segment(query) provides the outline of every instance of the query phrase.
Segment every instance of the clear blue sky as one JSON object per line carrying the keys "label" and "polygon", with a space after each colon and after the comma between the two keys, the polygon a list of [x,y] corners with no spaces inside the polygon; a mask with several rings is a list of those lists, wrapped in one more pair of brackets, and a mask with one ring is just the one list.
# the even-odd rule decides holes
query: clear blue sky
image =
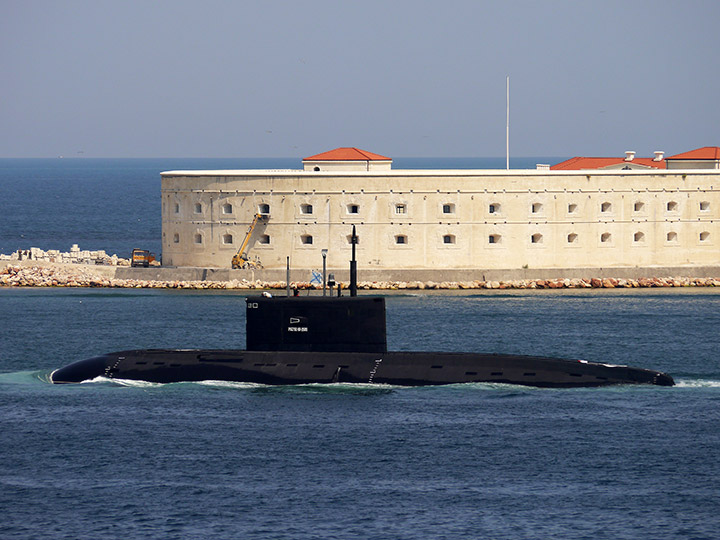
{"label": "clear blue sky", "polygon": [[720,68],[720,1],[427,1],[417,0],[311,1],[66,1],[0,0],[0,157],[303,157],[341,146],[354,146],[393,157],[422,156],[505,156],[505,77],[511,76],[511,155],[520,156],[619,155],[629,149],[648,156],[656,149],[672,154],[699,147],[720,145]]}

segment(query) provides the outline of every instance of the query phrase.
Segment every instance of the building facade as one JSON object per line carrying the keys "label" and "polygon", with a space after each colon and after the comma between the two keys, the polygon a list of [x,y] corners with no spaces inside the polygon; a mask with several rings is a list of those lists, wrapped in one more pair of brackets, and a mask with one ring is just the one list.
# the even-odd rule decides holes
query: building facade
{"label": "building facade", "polygon": [[170,171],[162,173],[162,227],[163,265],[230,268],[232,258],[243,243],[255,215],[262,215],[247,241],[247,257],[267,268],[284,268],[288,255],[294,268],[317,268],[321,249],[328,249],[328,267],[345,267],[349,258],[351,225],[357,226],[359,241],[357,248],[359,266],[368,269],[485,269],[711,265],[720,264],[720,170],[659,168],[590,170],[392,170],[390,158],[352,149],[340,149],[304,159],[303,170]]}

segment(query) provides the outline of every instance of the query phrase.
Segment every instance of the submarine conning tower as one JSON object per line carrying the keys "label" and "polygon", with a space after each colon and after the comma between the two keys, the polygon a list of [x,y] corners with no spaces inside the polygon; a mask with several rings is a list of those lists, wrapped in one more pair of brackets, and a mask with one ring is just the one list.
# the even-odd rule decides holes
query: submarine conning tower
{"label": "submarine conning tower", "polygon": [[350,263],[350,297],[272,297],[260,296],[246,298],[246,348],[250,351],[356,352],[369,353],[387,353],[385,302],[383,297],[369,297],[361,298],[357,296],[357,275],[355,249],[357,242],[356,228],[353,224],[351,239],[352,256]]}
{"label": "submarine conning tower", "polygon": [[246,348],[250,351],[301,351],[324,352],[358,352],[387,353],[385,302],[383,297],[253,297],[246,298]]}

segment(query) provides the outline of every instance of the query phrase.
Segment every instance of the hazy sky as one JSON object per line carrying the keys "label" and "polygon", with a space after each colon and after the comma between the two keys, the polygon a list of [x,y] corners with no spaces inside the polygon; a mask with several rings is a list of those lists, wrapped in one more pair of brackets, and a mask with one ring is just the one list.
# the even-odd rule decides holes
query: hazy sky
{"label": "hazy sky", "polygon": [[424,156],[505,156],[505,83],[510,75],[511,107],[511,156],[622,155],[626,149],[650,156],[655,149],[673,154],[699,147],[720,145],[720,1],[424,1],[420,0],[304,1],[68,1],[0,0],[0,157],[303,157],[341,146],[354,146],[393,157]]}

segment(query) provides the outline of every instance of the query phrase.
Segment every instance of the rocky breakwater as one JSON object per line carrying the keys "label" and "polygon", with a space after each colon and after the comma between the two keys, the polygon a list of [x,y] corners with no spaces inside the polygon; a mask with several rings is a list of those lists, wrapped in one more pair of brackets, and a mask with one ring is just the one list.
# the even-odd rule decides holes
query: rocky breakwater
{"label": "rocky breakwater", "polygon": [[[84,287],[139,288],[202,289],[286,289],[284,281],[240,280],[236,279],[225,281],[196,280],[192,281],[171,280],[119,279],[102,270],[111,268],[88,265],[64,265],[24,266],[10,263],[0,269],[0,286],[9,287]],[[635,279],[595,278],[579,279],[542,279],[530,280],[441,282],[401,281],[363,281],[358,284],[359,289],[368,290],[447,290],[470,289],[557,289],[683,287],[720,287],[720,278],[654,277]],[[319,290],[321,286],[304,282],[291,282],[291,287],[301,290]],[[347,290],[349,284],[343,282],[342,287]]]}

